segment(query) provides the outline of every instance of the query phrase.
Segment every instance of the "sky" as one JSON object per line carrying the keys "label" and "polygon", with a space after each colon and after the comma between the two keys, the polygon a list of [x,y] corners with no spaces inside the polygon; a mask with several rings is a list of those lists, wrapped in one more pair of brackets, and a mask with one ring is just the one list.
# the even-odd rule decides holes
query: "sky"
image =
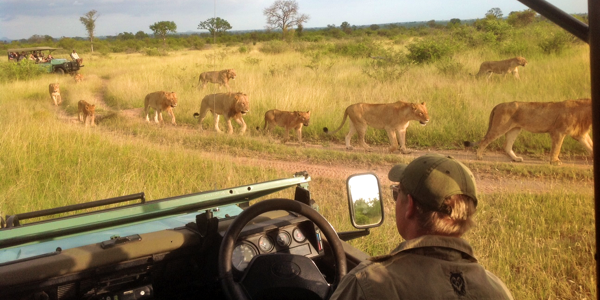
{"label": "sky", "polygon": [[[177,32],[207,32],[197,29],[199,23],[215,16],[227,20],[234,30],[263,30],[267,22],[262,10],[274,3],[274,0],[171,0],[167,1],[151,0],[0,0],[0,39],[19,39],[28,38],[34,35],[49,35],[55,38],[66,37],[86,37],[87,33],[79,18],[92,10],[96,10],[99,16],[96,22],[96,36],[118,35],[118,33],[143,31],[150,34],[149,26],[160,21],[173,21],[177,26]],[[311,16],[304,28],[325,27],[330,24],[338,26],[344,21],[354,25],[365,25],[419,21],[461,19],[461,20],[483,18],[490,8],[500,8],[505,17],[512,11],[521,11],[528,8],[516,0],[383,0],[376,1],[365,0],[296,0],[299,5],[299,13]],[[549,0],[548,2],[571,14],[587,12],[587,0]]]}

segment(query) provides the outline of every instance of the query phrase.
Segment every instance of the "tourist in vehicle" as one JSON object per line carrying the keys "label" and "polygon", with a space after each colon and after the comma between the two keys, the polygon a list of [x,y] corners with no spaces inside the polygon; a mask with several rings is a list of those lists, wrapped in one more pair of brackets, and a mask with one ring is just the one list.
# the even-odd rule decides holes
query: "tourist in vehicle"
{"label": "tourist in vehicle", "polygon": [[83,59],[79,57],[77,53],[76,54],[76,50],[73,50],[71,54],[71,58],[75,61],[77,62],[77,63],[80,67],[83,66],[82,61],[83,63]]}
{"label": "tourist in vehicle", "polygon": [[460,237],[474,224],[472,218],[476,211],[477,201],[475,180],[470,170],[464,165],[451,157],[437,154],[429,154],[417,158],[407,165],[396,165],[389,172],[388,177],[391,181],[400,183],[391,187],[395,202],[396,224],[398,232],[405,240],[389,254],[372,258],[358,265],[343,278],[331,299],[481,299],[513,299],[512,294],[501,280],[478,263],[468,242]]}

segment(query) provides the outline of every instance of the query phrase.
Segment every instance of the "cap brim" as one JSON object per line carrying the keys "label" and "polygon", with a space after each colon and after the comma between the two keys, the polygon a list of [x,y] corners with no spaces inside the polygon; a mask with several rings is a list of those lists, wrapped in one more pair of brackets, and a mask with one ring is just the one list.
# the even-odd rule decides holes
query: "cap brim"
{"label": "cap brim", "polygon": [[388,179],[391,181],[396,182],[400,182],[404,172],[407,166],[407,164],[399,164],[392,167],[388,174]]}

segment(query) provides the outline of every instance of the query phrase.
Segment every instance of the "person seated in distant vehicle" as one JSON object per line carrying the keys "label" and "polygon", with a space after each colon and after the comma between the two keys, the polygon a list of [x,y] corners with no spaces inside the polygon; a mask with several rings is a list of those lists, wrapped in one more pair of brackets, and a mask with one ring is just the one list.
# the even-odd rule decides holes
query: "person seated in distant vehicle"
{"label": "person seated in distant vehicle", "polygon": [[30,53],[28,57],[29,60],[35,61],[37,60],[33,53]]}
{"label": "person seated in distant vehicle", "polygon": [[77,53],[76,54],[76,50],[73,50],[72,54],[71,52],[71,58],[75,61],[76,61],[79,67],[83,66],[82,61],[83,63],[83,59],[79,57]]}
{"label": "person seated in distant vehicle", "polygon": [[18,57],[15,52],[10,52],[9,55],[9,61],[12,61],[17,59]]}
{"label": "person seated in distant vehicle", "polygon": [[45,60],[45,62],[49,62],[53,59],[55,58],[50,54],[49,53]]}

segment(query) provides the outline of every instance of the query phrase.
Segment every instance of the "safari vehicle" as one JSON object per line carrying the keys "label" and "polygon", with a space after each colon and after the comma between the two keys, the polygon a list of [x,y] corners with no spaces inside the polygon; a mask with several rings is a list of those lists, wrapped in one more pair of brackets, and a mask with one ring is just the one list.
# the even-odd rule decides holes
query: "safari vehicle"
{"label": "safari vehicle", "polygon": [[[48,73],[67,74],[77,73],[81,67],[75,62],[62,58],[55,58],[50,61],[37,63],[37,65]],[[7,49],[7,55],[12,52],[19,53],[25,52],[28,57],[31,53],[40,51],[43,53],[48,50],[48,53],[44,55],[46,56],[56,50],[62,50],[62,48],[42,47],[33,47],[29,48],[19,48]]]}
{"label": "safari vehicle", "polygon": [[[310,175],[298,172],[294,177],[147,202],[142,194],[128,196],[36,212],[8,216],[0,229],[0,299],[278,299],[327,299],[343,275],[369,256],[344,242],[368,234],[370,228],[378,225],[384,220],[377,207],[381,208],[381,195],[376,177],[364,173],[348,179],[349,210],[358,232],[336,232],[314,207],[309,190]],[[593,138],[596,145],[600,144],[600,30],[600,1],[589,0],[589,27],[543,0],[520,0],[526,5],[590,44],[591,81],[593,105]],[[23,220],[134,200],[141,203],[21,225]],[[600,153],[595,150],[594,175],[596,198],[596,245],[600,244],[600,194]],[[294,199],[267,199],[249,206],[248,202],[287,188],[295,188]],[[597,271],[600,262],[596,260]]]}
{"label": "safari vehicle", "polygon": [[[143,193],[53,209],[7,216],[0,233],[0,299],[245,299],[283,299],[327,299],[343,275],[369,256],[343,241],[369,234],[368,228],[379,226],[383,221],[382,200],[377,177],[372,174],[359,174],[348,178],[349,209],[354,225],[362,230],[338,233],[313,207],[308,187],[311,177],[305,172],[300,172],[289,178],[147,202]],[[23,220],[123,202],[140,201],[126,206],[25,224],[20,224]],[[295,199],[268,199],[249,206],[249,201],[287,188],[295,188]]]}

